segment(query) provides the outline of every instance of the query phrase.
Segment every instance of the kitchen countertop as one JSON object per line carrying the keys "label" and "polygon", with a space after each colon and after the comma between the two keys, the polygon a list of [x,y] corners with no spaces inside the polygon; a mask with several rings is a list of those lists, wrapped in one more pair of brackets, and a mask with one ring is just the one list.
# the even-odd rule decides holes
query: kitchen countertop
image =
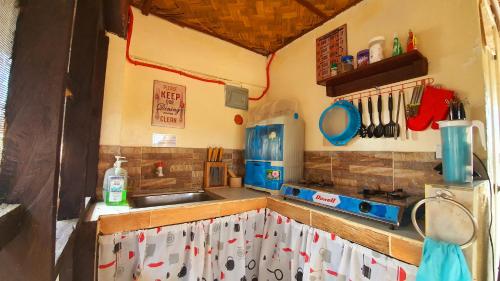
{"label": "kitchen countertop", "polygon": [[314,205],[309,204],[302,202],[288,199],[284,200],[280,198],[281,200],[297,205],[331,215],[340,218],[351,221],[351,222],[364,225],[384,232],[387,232],[393,235],[397,235],[416,240],[424,241],[416,231],[411,223],[404,226],[402,226],[397,229],[390,229],[388,224],[383,223],[376,221],[360,217],[345,213],[340,212]]}
{"label": "kitchen countertop", "polygon": [[116,215],[120,215],[129,213],[159,210],[182,207],[183,206],[191,206],[209,204],[224,202],[235,200],[249,199],[262,198],[266,198],[270,194],[245,188],[216,187],[205,191],[214,194],[223,198],[224,199],[200,202],[188,203],[160,206],[141,208],[135,208],[128,206],[108,206],[103,202],[97,202],[91,209],[87,217],[87,221],[97,221],[101,216]]}
{"label": "kitchen countertop", "polygon": [[219,188],[212,188],[206,191],[224,198],[223,199],[200,202],[142,208],[133,208],[129,206],[108,206],[103,202],[96,203],[91,210],[87,220],[92,221],[97,221],[101,216],[116,215],[121,215],[130,213],[160,210],[183,207],[184,206],[195,206],[226,202],[237,200],[264,198],[270,197],[294,205],[303,207],[308,209],[313,210],[346,220],[372,228],[382,232],[386,232],[390,234],[420,241],[423,241],[411,224],[403,226],[398,229],[390,229],[388,224],[375,221],[321,207],[294,200],[284,199],[280,196],[272,196],[267,193],[246,188],[234,188],[223,187]]}
{"label": "kitchen countertop", "polygon": [[97,221],[101,216],[116,215],[121,215],[129,213],[150,211],[181,207],[186,206],[193,206],[217,203],[248,199],[265,198],[269,197],[286,202],[333,216],[372,228],[395,235],[402,236],[406,238],[422,241],[422,239],[416,231],[411,223],[396,229],[390,229],[388,224],[348,214],[317,206],[294,200],[284,199],[281,196],[271,195],[267,193],[246,188],[238,188],[220,187],[218,188],[212,188],[206,191],[224,198],[223,199],[200,202],[188,203],[142,208],[135,208],[128,206],[108,206],[103,202],[99,202],[94,205],[87,217],[87,221]]}

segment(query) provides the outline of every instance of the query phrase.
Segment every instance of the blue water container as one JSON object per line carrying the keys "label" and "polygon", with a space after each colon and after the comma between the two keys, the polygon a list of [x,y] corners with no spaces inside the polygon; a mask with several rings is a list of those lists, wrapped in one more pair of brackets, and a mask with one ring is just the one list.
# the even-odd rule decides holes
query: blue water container
{"label": "blue water container", "polygon": [[481,121],[454,120],[452,121],[440,121],[439,123],[441,135],[443,170],[443,177],[445,182],[452,183],[467,183],[472,182],[473,168],[473,141],[472,128],[476,126],[479,130],[482,143],[485,147],[484,138],[484,127]]}

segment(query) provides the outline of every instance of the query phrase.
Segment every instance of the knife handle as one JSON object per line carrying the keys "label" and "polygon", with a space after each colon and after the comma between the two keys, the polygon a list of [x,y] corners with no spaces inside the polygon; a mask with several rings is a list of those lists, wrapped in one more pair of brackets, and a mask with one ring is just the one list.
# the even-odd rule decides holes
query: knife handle
{"label": "knife handle", "polygon": [[211,162],[212,158],[213,149],[214,148],[210,147],[208,149],[207,161],[210,162]]}
{"label": "knife handle", "polygon": [[213,151],[213,153],[210,161],[213,162],[215,162],[217,159],[218,152],[218,148],[216,146]]}
{"label": "knife handle", "polygon": [[221,146],[221,148],[219,148],[219,154],[218,161],[221,162],[222,162],[223,158],[223,154],[224,150]]}
{"label": "knife handle", "polygon": [[465,105],[461,102],[459,106],[459,108],[460,116],[461,120],[465,120],[466,118],[466,114],[464,106]]}

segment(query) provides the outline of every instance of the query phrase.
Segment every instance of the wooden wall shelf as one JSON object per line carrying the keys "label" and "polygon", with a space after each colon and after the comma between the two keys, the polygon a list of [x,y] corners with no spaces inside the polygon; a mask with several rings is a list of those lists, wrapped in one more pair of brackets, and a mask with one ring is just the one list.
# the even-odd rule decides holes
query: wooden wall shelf
{"label": "wooden wall shelf", "polygon": [[334,97],[379,86],[381,86],[393,83],[426,75],[428,74],[428,60],[419,51],[415,50],[395,57],[391,57],[375,63],[360,67],[354,70],[342,73],[321,82],[318,84],[326,86],[327,92],[327,96]]}

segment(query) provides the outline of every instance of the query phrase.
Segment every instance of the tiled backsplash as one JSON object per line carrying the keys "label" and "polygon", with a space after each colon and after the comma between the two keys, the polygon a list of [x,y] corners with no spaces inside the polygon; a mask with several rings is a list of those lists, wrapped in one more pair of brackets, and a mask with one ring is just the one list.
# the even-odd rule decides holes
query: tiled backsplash
{"label": "tiled backsplash", "polygon": [[[128,190],[131,194],[158,193],[185,191],[195,191],[201,189],[203,182],[203,177],[204,163],[207,157],[207,149],[203,148],[168,148],[146,147],[126,147],[101,145],[99,153],[98,178],[97,191],[98,196],[101,197],[103,179],[106,169],[112,167],[115,160],[114,155],[120,155],[126,157],[128,162],[123,164],[129,175]],[[228,168],[233,170],[237,175],[244,175],[244,161],[243,150],[224,150],[223,161],[228,164]],[[165,164],[164,171],[164,177],[159,177],[155,175],[155,168],[154,164],[162,160]]]}
{"label": "tiled backsplash", "polygon": [[[305,179],[316,181],[332,181],[335,185],[350,186],[357,188],[365,186],[379,188],[385,190],[393,190],[399,187],[413,194],[423,194],[425,183],[439,182],[441,178],[433,169],[440,161],[435,159],[433,152],[373,152],[305,151],[304,175]],[[202,187],[204,163],[207,157],[207,148],[170,148],[104,146],[100,147],[97,194],[100,198],[102,191],[102,184],[105,170],[111,167],[115,160],[114,155],[121,155],[126,157],[128,162],[123,165],[129,173],[129,192],[134,194],[176,192],[181,191],[197,191]],[[244,175],[244,150],[225,150],[223,158],[230,168],[239,175]],[[159,161],[165,162],[164,177],[156,177],[154,163]]]}
{"label": "tiled backsplash", "polygon": [[356,152],[322,151],[307,151],[304,158],[305,162],[304,176],[307,180],[318,181],[322,180],[327,181],[332,181],[335,185],[350,186],[357,188],[365,186],[379,188],[383,190],[393,190],[397,188],[402,188],[406,191],[412,194],[424,194],[424,184],[428,183],[439,182],[442,177],[433,169],[440,161],[435,159],[434,153],[430,152]]}

